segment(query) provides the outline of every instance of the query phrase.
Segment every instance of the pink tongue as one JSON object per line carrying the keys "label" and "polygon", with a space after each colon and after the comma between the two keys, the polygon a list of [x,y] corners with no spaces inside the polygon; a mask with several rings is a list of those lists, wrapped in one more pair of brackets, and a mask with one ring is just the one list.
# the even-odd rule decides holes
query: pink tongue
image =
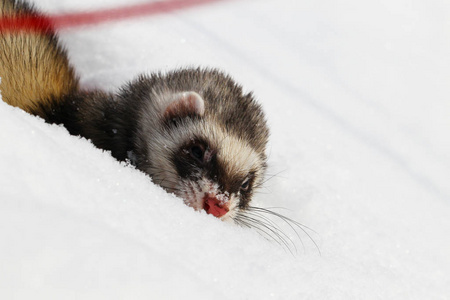
{"label": "pink tongue", "polygon": [[218,218],[226,214],[229,210],[227,207],[223,207],[221,206],[219,201],[215,198],[206,198],[204,204],[204,210],[209,214],[211,214]]}

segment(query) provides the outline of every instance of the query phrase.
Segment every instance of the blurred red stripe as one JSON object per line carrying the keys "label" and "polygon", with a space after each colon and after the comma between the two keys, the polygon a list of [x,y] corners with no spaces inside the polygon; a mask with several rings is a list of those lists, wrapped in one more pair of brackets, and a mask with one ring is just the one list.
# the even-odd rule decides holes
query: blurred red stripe
{"label": "blurred red stripe", "polygon": [[49,32],[53,31],[52,22],[51,18],[47,17],[35,16],[30,16],[26,17],[6,17],[0,18],[0,33],[6,31],[30,31]]}
{"label": "blurred red stripe", "polygon": [[62,29],[96,24],[106,22],[132,18],[170,12],[198,5],[220,1],[221,0],[170,0],[139,4],[109,9],[100,10],[88,12],[74,13],[55,15],[50,15],[43,17],[38,17],[34,16],[14,18],[7,17],[0,19],[0,31],[22,30],[47,31],[54,29]]}

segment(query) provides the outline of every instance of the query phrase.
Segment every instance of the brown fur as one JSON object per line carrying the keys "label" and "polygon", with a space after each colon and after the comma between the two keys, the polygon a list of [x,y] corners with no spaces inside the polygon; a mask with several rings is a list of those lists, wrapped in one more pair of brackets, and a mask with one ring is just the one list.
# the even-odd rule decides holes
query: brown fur
{"label": "brown fur", "polygon": [[[0,30],[0,72],[1,82],[0,89],[3,101],[11,105],[19,107],[28,112],[36,111],[39,105],[49,105],[53,99],[60,99],[66,95],[74,93],[78,88],[78,79],[68,61],[65,50],[58,44],[57,37],[52,33],[53,29],[49,27],[46,31],[34,31],[23,28]],[[37,14],[32,7],[23,2],[10,0],[0,0],[0,17],[44,17]]]}

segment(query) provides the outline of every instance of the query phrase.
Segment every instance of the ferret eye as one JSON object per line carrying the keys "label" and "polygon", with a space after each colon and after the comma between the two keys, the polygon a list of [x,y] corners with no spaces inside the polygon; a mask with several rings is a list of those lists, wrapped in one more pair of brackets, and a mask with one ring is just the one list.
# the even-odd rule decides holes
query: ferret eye
{"label": "ferret eye", "polygon": [[203,147],[202,147],[198,145],[195,145],[190,148],[190,155],[195,159],[201,162],[203,162],[204,155],[204,151]]}
{"label": "ferret eye", "polygon": [[241,187],[241,191],[246,191],[248,190],[250,185],[249,182],[250,184],[250,179],[248,178],[242,183]]}

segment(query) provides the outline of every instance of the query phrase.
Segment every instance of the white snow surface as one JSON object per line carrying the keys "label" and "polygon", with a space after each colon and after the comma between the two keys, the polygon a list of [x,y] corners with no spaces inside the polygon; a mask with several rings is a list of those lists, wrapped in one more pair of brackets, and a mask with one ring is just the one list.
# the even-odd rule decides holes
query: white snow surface
{"label": "white snow surface", "polygon": [[[99,87],[113,91],[140,73],[190,66],[218,67],[230,74],[249,91],[253,91],[265,110],[271,130],[268,177],[274,174],[254,200],[254,206],[287,208],[275,210],[312,228],[316,233],[308,231],[320,249],[299,229],[300,238],[281,220],[273,219],[295,243],[297,251],[291,246],[292,254],[283,247],[260,236],[257,230],[238,227],[187,207],[176,197],[165,192],[142,173],[113,159],[110,154],[97,149],[87,140],[69,135],[63,127],[48,124],[0,101],[0,299],[450,299],[450,2],[435,0],[314,1],[255,0],[251,1],[224,1],[170,13],[60,31],[60,35],[86,87]],[[51,14],[127,4],[126,0],[79,1],[36,0],[36,5]]]}

